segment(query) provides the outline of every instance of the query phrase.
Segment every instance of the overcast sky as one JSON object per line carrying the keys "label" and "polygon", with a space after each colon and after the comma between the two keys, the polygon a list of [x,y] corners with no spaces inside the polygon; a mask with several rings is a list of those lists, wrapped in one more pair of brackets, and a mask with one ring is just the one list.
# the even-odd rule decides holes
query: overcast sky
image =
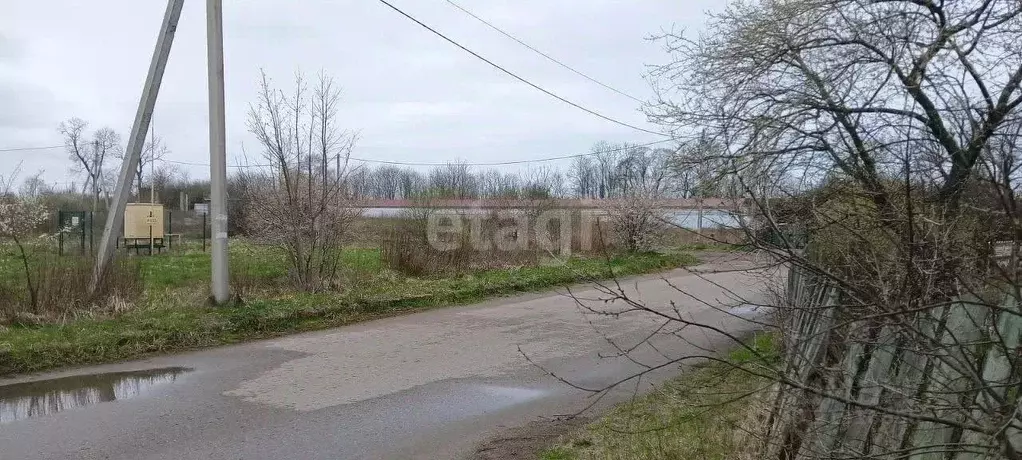
{"label": "overcast sky", "polygon": [[[374,0],[225,0],[225,37],[228,162],[239,162],[243,145],[251,157],[259,148],[244,128],[248,105],[254,99],[260,67],[280,86],[288,85],[297,69],[313,74],[323,68],[343,87],[341,125],[362,133],[354,155],[366,158],[417,162],[518,160],[586,152],[595,141],[648,142],[658,138],[601,120],[555,100],[495,70]],[[88,120],[92,129],[108,125],[127,138],[166,3],[161,0],[0,0],[0,149],[62,144],[57,125],[73,115]],[[698,32],[707,10],[724,6],[720,0],[455,0],[464,7],[540,49],[610,85],[645,100],[651,97],[643,66],[667,59],[659,44],[645,39],[661,29],[676,27]],[[592,83],[540,57],[441,0],[391,0],[398,7],[506,68],[571,100],[629,123],[652,129],[634,101]],[[204,0],[186,0],[154,116],[155,134],[165,139],[176,161],[208,163]],[[0,168],[8,172],[21,160],[26,175],[42,169],[48,182],[69,182],[67,153],[57,150],[0,153]],[[184,167],[192,178],[208,177],[208,167]]]}

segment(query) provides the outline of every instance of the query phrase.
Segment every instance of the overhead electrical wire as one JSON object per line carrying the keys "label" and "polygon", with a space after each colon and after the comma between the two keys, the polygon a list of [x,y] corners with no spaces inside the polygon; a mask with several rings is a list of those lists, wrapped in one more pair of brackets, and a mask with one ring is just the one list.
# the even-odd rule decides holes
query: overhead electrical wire
{"label": "overhead electrical wire", "polygon": [[596,84],[620,95],[631,99],[642,104],[646,102],[638,98],[598,80],[538,49],[473,13],[452,0],[446,0],[446,2],[478,21],[519,44],[562,67]]}
{"label": "overhead electrical wire", "polygon": [[[155,160],[167,163],[183,165],[194,166],[201,166],[208,167],[211,165],[209,163],[187,162],[183,161],[171,160],[160,158]],[[252,164],[248,165],[227,165],[227,167],[232,168],[242,168],[269,167],[274,165],[266,164]]]}
{"label": "overhead electrical wire", "polygon": [[30,147],[10,148],[0,149],[0,152],[29,151],[40,150],[47,150],[60,148],[64,148],[64,145],[57,146],[50,146]]}
{"label": "overhead electrical wire", "polygon": [[583,106],[554,93],[512,72],[464,46],[395,6],[386,0],[378,0],[382,3],[408,19],[464,51],[517,80],[545,94],[571,106],[604,120],[639,131],[660,136],[670,137],[670,135],[660,132],[650,130],[633,125],[610,117]]}
{"label": "overhead electrical wire", "polygon": [[[455,164],[467,166],[504,166],[546,162],[598,155],[608,153],[615,153],[636,148],[647,147],[674,141],[674,139],[664,139],[640,144],[634,144],[616,148],[592,152],[531,159],[503,161],[499,162],[475,162],[469,163],[453,161],[449,162],[412,162],[371,159],[350,156],[347,160],[365,163],[404,166],[445,166],[449,164]],[[167,163],[194,166],[202,166],[209,167],[208,163],[180,161],[160,158],[155,160]],[[231,168],[255,168],[277,166],[273,164],[249,164],[245,165],[227,165]],[[0,149],[0,152],[15,150],[36,150],[51,149],[57,147],[26,147],[17,149]]]}
{"label": "overhead electrical wire", "polygon": [[614,153],[632,149],[638,147],[645,147],[674,141],[672,139],[667,139],[647,143],[628,146],[600,151],[535,159],[517,160],[497,162],[480,162],[472,163],[450,162],[438,163],[408,162],[381,160],[364,159],[353,157],[349,160],[371,163],[406,166],[444,166],[450,164],[455,164],[469,166],[503,166],[545,162],[577,158],[597,155],[605,153]]}
{"label": "overhead electrical wire", "polygon": [[[639,131],[660,136],[671,137],[671,135],[639,127],[610,117],[578,104],[540,86],[510,71],[464,46],[395,6],[386,0],[378,0],[383,4],[453,45],[517,80],[551,97],[594,116],[613,123]],[[520,40],[450,0],[445,0],[450,4],[495,30],[533,51],[569,70],[601,86],[642,103],[639,99],[601,82],[577,70]],[[594,152],[536,159],[506,161],[502,162],[456,163],[467,166],[503,166],[554,161],[622,151],[636,147],[644,147],[676,140],[672,138],[647,143],[599,152]],[[452,162],[407,162],[350,157],[349,160],[367,163],[407,166],[444,166]],[[0,153],[5,152],[45,150],[64,148],[64,145],[11,148],[0,149]],[[168,163],[195,166],[209,166],[208,163],[189,162],[161,159]],[[268,164],[254,164],[250,165],[227,165],[232,168],[266,167],[273,166]]]}
{"label": "overhead electrical wire", "polygon": [[[503,166],[546,162],[598,155],[608,153],[613,153],[670,142],[673,139],[665,139],[646,143],[629,145],[622,147],[592,152],[534,159],[504,161],[500,162],[477,162],[469,163],[453,161],[449,162],[411,162],[369,159],[349,156],[348,160],[366,163],[405,166],[445,166],[451,164],[480,167],[487,166]],[[157,161],[194,166],[210,166],[206,163],[189,162],[161,159]],[[272,164],[251,164],[247,165],[227,165],[232,168],[253,168],[277,166]]]}

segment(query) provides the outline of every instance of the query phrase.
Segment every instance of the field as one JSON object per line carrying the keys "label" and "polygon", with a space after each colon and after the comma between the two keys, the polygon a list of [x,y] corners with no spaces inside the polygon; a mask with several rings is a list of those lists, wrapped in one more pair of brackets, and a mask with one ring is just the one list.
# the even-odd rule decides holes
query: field
{"label": "field", "polygon": [[[404,312],[465,303],[495,296],[549,288],[591,279],[654,272],[696,262],[685,252],[627,254],[610,256],[574,257],[562,261],[549,257],[536,264],[466,272],[461,274],[412,277],[390,270],[382,262],[378,247],[345,248],[337,289],[312,294],[293,290],[287,282],[288,266],[285,253],[276,247],[255,245],[241,240],[231,242],[232,288],[241,301],[226,307],[211,307],[207,299],[210,255],[193,247],[151,256],[121,257],[118,264],[126,279],[138,279],[124,288],[126,293],[103,305],[70,302],[33,311],[7,311],[0,326],[0,375],[37,371],[62,366],[115,361],[158,353],[224,344],[343,325]],[[52,299],[82,290],[90,261],[74,256],[57,257],[40,248],[28,258],[41,298]],[[25,300],[23,261],[12,246],[4,246],[0,252],[0,293],[8,298],[7,308]]]}
{"label": "field", "polygon": [[[648,460],[693,459],[721,460],[745,458],[749,445],[757,441],[754,431],[759,416],[763,415],[764,398],[770,383],[740,370],[736,366],[753,367],[758,364],[747,350],[732,352],[725,362],[716,362],[699,365],[647,395],[616,407],[606,415],[564,439],[540,454],[540,460]],[[759,335],[751,343],[765,359],[775,360],[775,347],[771,335]]]}

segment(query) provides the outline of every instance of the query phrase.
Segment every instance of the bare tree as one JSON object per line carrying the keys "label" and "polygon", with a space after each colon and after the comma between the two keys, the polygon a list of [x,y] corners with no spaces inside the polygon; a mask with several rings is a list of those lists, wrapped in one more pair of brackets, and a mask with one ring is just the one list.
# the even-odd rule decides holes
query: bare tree
{"label": "bare tree", "polygon": [[424,179],[417,171],[405,169],[401,171],[399,179],[400,196],[405,199],[410,199],[420,195],[424,188]]}
{"label": "bare tree", "polygon": [[64,139],[65,148],[68,152],[71,160],[75,162],[74,168],[79,172],[84,172],[86,177],[82,191],[83,195],[89,188],[90,183],[93,176],[92,170],[93,164],[93,159],[88,149],[87,142],[87,134],[85,130],[87,127],[87,122],[79,118],[75,117],[61,123],[58,130]]}
{"label": "bare tree", "polygon": [[592,158],[588,156],[579,156],[573,160],[569,170],[568,176],[572,182],[572,191],[577,198],[594,198],[596,195],[596,185],[597,179],[595,176],[595,169],[593,163]]}
{"label": "bare tree", "polygon": [[617,169],[620,160],[617,149],[611,144],[604,142],[599,142],[593,148],[593,156],[596,169],[596,198],[604,199],[614,196],[617,190],[619,177]]}
{"label": "bare tree", "polygon": [[64,139],[65,148],[69,154],[71,160],[75,162],[75,170],[86,176],[83,186],[82,193],[90,192],[92,199],[92,210],[97,211],[100,196],[104,191],[105,187],[104,163],[108,155],[112,154],[116,155],[120,150],[120,136],[110,128],[102,128],[94,133],[90,142],[86,130],[88,123],[79,118],[72,118],[60,124],[59,131]]}
{"label": "bare tree", "polygon": [[439,197],[463,199],[472,198],[477,196],[477,184],[474,176],[471,172],[467,163],[461,161],[457,162],[450,162],[445,165],[436,167],[431,170],[428,175],[427,181],[430,192]]}
{"label": "bare tree", "polygon": [[523,188],[521,192],[522,198],[529,199],[546,199],[560,197],[564,193],[563,178],[560,172],[554,168],[547,166],[541,166],[541,167],[530,169],[523,174],[525,178]]}
{"label": "bare tree", "polygon": [[[171,153],[169,149],[162,138],[158,137],[154,137],[146,141],[141,152],[135,174],[136,196],[139,201],[143,201],[145,194],[143,188],[144,176],[149,172],[155,172],[154,168],[155,162],[159,161]],[[123,151],[116,156],[123,160]]]}
{"label": "bare tree", "polygon": [[[153,169],[151,176],[149,178],[149,183],[159,202],[166,203],[176,197],[165,195],[170,185],[182,174],[179,168],[173,165],[163,165]],[[141,185],[141,177],[138,177],[139,182]]]}
{"label": "bare tree", "polygon": [[24,180],[19,188],[18,194],[24,197],[35,198],[52,193],[54,189],[42,179],[42,170],[34,175],[28,177]]}
{"label": "bare tree", "polygon": [[302,75],[297,73],[292,93],[287,94],[273,87],[264,72],[256,104],[251,105],[248,128],[259,140],[264,159],[273,165],[269,173],[254,173],[246,180],[249,208],[246,216],[251,234],[268,242],[279,245],[288,252],[293,281],[302,289],[315,290],[336,287],[342,247],[350,222],[357,214],[348,185],[349,179],[348,157],[357,137],[353,133],[339,129],[336,122],[340,91],[329,76],[321,73],[310,92]]}
{"label": "bare tree", "polygon": [[652,250],[657,248],[662,237],[668,226],[667,216],[663,208],[663,199],[669,196],[674,184],[673,175],[667,165],[668,157],[659,155],[646,149],[627,149],[620,157],[613,182],[613,197],[606,200],[604,207],[618,243],[631,252]]}
{"label": "bare tree", "polygon": [[383,199],[397,199],[401,191],[400,183],[402,174],[401,168],[395,166],[385,165],[372,171],[373,178],[374,196]]}
{"label": "bare tree", "polygon": [[[1018,153],[1022,74],[1022,3],[1008,0],[747,0],[731,2],[697,38],[671,32],[659,37],[671,58],[650,74],[660,96],[648,116],[680,136],[701,140],[683,153],[691,166],[709,166],[696,185],[701,196],[711,184],[718,194],[743,198],[748,214],[743,222],[751,245],[760,252],[749,262],[751,274],[768,266],[786,269],[787,282],[778,296],[737,298],[725,305],[679,286],[679,295],[718,309],[738,305],[770,307],[771,322],[760,325],[775,331],[779,345],[776,360],[714,323],[681,313],[671,304],[647,304],[615,283],[603,283],[600,314],[646,313],[663,322],[655,336],[667,329],[697,328],[729,339],[756,358],[733,368],[772,385],[760,397],[767,407],[753,443],[755,459],[935,459],[1022,458],[1022,362],[1018,354],[1022,333],[1022,222],[1017,195],[1020,185]],[[710,352],[666,357],[670,365],[694,358],[721,360]]]}
{"label": "bare tree", "polygon": [[[1022,458],[1021,374],[1017,354],[1021,326],[1019,248],[1022,238],[1018,208],[1018,108],[1022,101],[1022,49],[1018,45],[1022,3],[1006,0],[965,0],[949,2],[922,0],[749,0],[734,2],[712,18],[705,33],[695,38],[671,32],[660,37],[671,59],[651,72],[659,97],[648,116],[676,133],[703,141],[684,152],[690,165],[710,166],[696,186],[702,196],[712,184],[718,194],[744,198],[752,211],[746,226],[750,240],[770,262],[790,269],[786,294],[772,301],[783,353],[779,362],[763,358],[740,370],[776,383],[760,458]],[[667,313],[671,308],[644,305],[628,293],[609,285],[606,292],[616,301],[683,327],[722,332],[714,325]],[[597,157],[603,165],[621,164]]]}

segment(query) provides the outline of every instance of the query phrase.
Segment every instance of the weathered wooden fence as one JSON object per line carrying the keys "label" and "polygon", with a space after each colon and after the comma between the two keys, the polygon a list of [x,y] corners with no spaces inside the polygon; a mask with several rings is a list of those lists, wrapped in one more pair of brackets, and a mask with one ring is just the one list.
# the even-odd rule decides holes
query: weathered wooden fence
{"label": "weathered wooden fence", "polygon": [[783,330],[783,371],[788,384],[779,386],[765,458],[781,459],[838,458],[887,458],[967,460],[985,458],[1011,458],[1011,450],[1022,450],[1020,391],[1020,340],[1022,320],[1017,299],[1010,296],[996,306],[965,297],[952,303],[915,311],[879,312],[844,304],[840,290],[804,269],[790,268],[785,307],[778,312]]}

